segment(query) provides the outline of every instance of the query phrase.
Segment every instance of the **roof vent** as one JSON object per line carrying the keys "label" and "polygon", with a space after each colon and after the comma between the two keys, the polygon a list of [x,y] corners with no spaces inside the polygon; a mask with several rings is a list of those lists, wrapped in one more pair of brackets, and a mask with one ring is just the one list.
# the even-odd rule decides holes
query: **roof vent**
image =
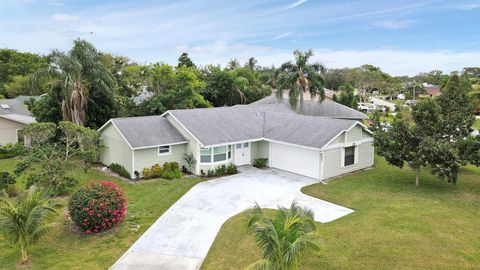
{"label": "roof vent", "polygon": [[10,105],[6,104],[1,104],[0,107],[3,109],[10,109]]}

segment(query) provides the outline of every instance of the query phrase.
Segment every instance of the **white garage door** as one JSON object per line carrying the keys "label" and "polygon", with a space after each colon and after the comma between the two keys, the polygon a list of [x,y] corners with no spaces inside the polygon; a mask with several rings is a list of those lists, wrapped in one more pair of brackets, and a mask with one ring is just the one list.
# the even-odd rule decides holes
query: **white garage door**
{"label": "white garage door", "polygon": [[270,148],[269,159],[270,167],[276,168],[311,177],[318,179],[320,170],[319,157],[320,155],[318,151],[311,150],[303,148],[276,143],[270,142]]}

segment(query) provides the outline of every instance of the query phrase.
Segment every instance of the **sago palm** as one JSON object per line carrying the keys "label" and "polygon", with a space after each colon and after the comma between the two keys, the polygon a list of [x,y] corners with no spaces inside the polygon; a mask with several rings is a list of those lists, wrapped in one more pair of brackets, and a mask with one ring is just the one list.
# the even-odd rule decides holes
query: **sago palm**
{"label": "sago palm", "polygon": [[14,200],[9,197],[7,193],[3,190],[0,196],[0,231],[5,235],[6,239],[15,244],[19,244],[21,249],[21,262],[24,263],[28,260],[27,251],[28,247],[37,243],[49,230],[53,225],[55,219],[63,205],[59,201],[49,197],[46,192],[40,190],[33,186]]}
{"label": "sago palm", "polygon": [[50,55],[51,62],[48,67],[38,70],[32,77],[34,83],[38,84],[40,80],[46,78],[52,82],[52,90],[55,86],[59,86],[62,91],[62,103],[61,108],[63,120],[72,122],[83,127],[85,123],[85,111],[87,104],[88,84],[97,86],[104,91],[111,91],[114,82],[112,76],[104,66],[101,60],[101,55],[91,44],[84,40],[75,40],[73,48],[67,53],[61,52],[55,49]]}
{"label": "sago palm", "polygon": [[279,98],[283,98],[283,90],[288,90],[289,100],[292,107],[296,108],[298,102],[300,99],[300,105],[303,106],[304,94],[305,93],[309,92],[312,98],[319,96],[319,101],[323,101],[325,97],[324,87],[325,81],[322,75],[325,70],[324,66],[318,63],[309,64],[308,61],[313,55],[313,51],[311,50],[304,52],[297,50],[295,52],[294,50],[295,64],[290,61],[282,64],[278,70],[277,97]]}
{"label": "sago palm", "polygon": [[298,206],[294,201],[289,208],[280,207],[275,217],[270,218],[264,214],[258,205],[255,206],[248,220],[248,232],[252,234],[261,252],[263,258],[247,267],[246,269],[257,270],[286,270],[297,269],[301,258],[306,255],[319,250],[318,246],[308,238],[316,229],[312,211]]}

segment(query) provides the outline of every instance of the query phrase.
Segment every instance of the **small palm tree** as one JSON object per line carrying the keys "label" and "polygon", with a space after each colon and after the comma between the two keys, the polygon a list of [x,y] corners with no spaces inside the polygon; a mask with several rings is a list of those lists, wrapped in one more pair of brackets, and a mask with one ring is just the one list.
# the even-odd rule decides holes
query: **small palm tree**
{"label": "small palm tree", "polygon": [[113,78],[101,61],[101,54],[95,49],[93,45],[84,40],[75,40],[73,48],[67,53],[61,52],[55,49],[50,56],[51,62],[48,67],[38,70],[32,77],[33,83],[38,84],[40,80],[45,78],[52,81],[52,90],[55,86],[59,86],[62,91],[62,101],[61,110],[64,121],[70,121],[83,127],[85,123],[85,111],[87,104],[87,83],[92,84],[105,91],[111,91],[113,87]]}
{"label": "small palm tree", "polygon": [[295,52],[294,50],[295,64],[290,61],[282,64],[278,70],[279,74],[277,89],[278,87],[277,96],[279,99],[283,99],[283,90],[288,88],[289,99],[290,105],[295,109],[300,98],[300,104],[302,107],[304,98],[303,97],[304,93],[309,92],[312,98],[314,98],[319,95],[319,101],[323,101],[325,97],[324,87],[325,81],[322,75],[325,70],[324,66],[318,63],[308,64],[309,58],[313,56],[313,50],[308,50],[307,52],[303,52],[296,50]]}
{"label": "small palm tree", "polygon": [[263,258],[247,267],[246,269],[261,270],[259,269],[270,270],[284,270],[297,269],[301,257],[319,250],[318,246],[307,238],[316,230],[312,211],[298,206],[294,201],[289,208],[280,207],[276,215],[273,219],[266,216],[258,205],[255,206],[248,220],[248,230],[253,236],[260,249]]}
{"label": "small palm tree", "polygon": [[64,206],[57,200],[50,198],[47,193],[38,189],[34,185],[15,200],[12,200],[4,190],[0,194],[0,229],[8,240],[15,244],[19,244],[21,249],[21,262],[24,263],[28,260],[27,251],[28,247],[37,243],[49,230],[53,226],[55,218],[58,216],[59,210]]}

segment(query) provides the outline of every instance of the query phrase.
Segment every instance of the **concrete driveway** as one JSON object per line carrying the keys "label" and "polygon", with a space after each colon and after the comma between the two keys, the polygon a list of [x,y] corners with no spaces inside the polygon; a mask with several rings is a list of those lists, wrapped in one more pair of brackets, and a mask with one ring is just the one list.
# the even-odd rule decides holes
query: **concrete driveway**
{"label": "concrete driveway", "polygon": [[325,201],[308,196],[300,192],[301,187],[319,182],[317,180],[275,169],[260,170],[252,167],[242,167],[239,174],[199,183],[191,189],[159,218],[128,250],[111,268],[115,270],[126,269],[155,269],[170,270],[199,269],[223,223],[231,217],[253,206],[256,201],[263,208],[276,208],[280,205],[288,207],[294,199],[301,205],[312,209],[315,214],[315,220],[321,222],[328,222],[353,212],[353,210]]}

